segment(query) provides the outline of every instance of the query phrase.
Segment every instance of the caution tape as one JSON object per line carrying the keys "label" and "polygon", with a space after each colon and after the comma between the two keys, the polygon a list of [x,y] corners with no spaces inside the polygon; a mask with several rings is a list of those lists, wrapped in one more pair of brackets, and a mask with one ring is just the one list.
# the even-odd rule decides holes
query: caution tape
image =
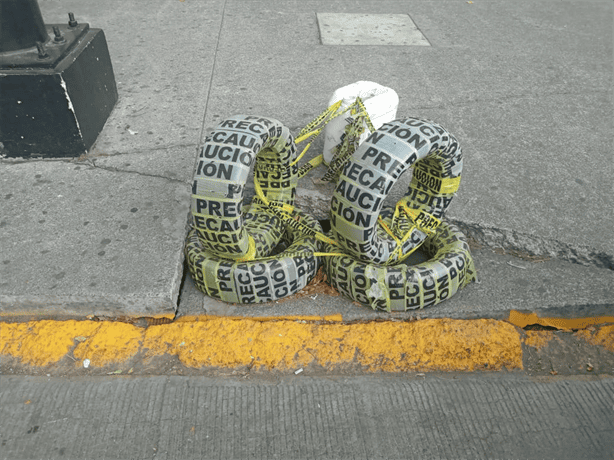
{"label": "caution tape", "polygon": [[[240,115],[225,120],[206,138],[197,163],[192,190],[191,225],[185,249],[188,266],[197,287],[207,295],[229,302],[248,303],[271,301],[297,292],[315,276],[320,259],[324,259],[329,281],[343,294],[362,303],[387,311],[428,306],[447,298],[471,280],[476,273],[464,237],[440,219],[459,186],[462,167],[461,150],[455,138],[436,123],[411,118],[389,122],[376,132],[359,97],[348,109],[340,110],[340,102],[326,109],[299,133],[295,141],[287,128],[274,119]],[[317,221],[294,207],[297,181],[323,162],[322,154],[299,167],[299,162],[329,121],[342,115],[346,116],[345,133],[323,179],[338,181],[331,203],[331,233],[325,235]],[[394,208],[382,210],[383,202],[395,181],[413,165],[414,172],[407,194]],[[423,243],[433,257],[432,262],[451,269],[447,272],[438,265],[409,271],[402,262]],[[416,294],[407,292],[402,297],[398,292],[398,281],[407,288],[418,277],[425,280],[431,267],[437,275],[435,300],[424,290],[430,282],[424,281]],[[249,171],[253,166],[255,194],[248,212],[243,210],[243,198]],[[366,128],[372,133],[360,147],[359,139]],[[297,156],[296,143],[307,140],[307,144]],[[454,257],[455,269],[447,260]],[[464,264],[460,269],[456,259]]]}
{"label": "caution tape", "polygon": [[262,117],[238,115],[222,121],[206,139],[198,159],[192,189],[191,206],[192,224],[203,248],[219,257],[243,261],[269,255],[281,239],[284,230],[281,219],[263,207],[256,205],[252,210],[252,218],[246,218],[242,210],[245,187],[252,165],[263,195],[269,199],[290,205],[294,203],[298,178],[298,165],[293,165],[298,154],[291,132],[277,120]]}
{"label": "caution tape", "polygon": [[[353,154],[339,178],[331,202],[331,222],[333,239],[337,240],[347,252],[362,261],[369,261],[379,264],[394,264],[403,260],[423,242],[429,233],[436,229],[442,216],[459,186],[462,169],[462,152],[457,140],[441,126],[435,123],[414,118],[388,122],[368,137]],[[404,172],[414,165],[419,173],[413,177],[405,197],[397,208],[395,220],[383,227],[384,232],[377,231],[381,224],[379,217],[384,201],[393,185]],[[399,218],[401,211],[405,217]]]}
{"label": "caution tape", "polygon": [[346,120],[347,123],[344,132],[341,143],[336,146],[333,150],[333,157],[325,174],[322,178],[322,181],[329,182],[336,182],[342,169],[349,160],[359,145],[360,137],[367,128],[372,134],[375,130],[361,99],[358,97],[354,103],[349,106],[350,115]]}
{"label": "caution tape", "polygon": [[[360,97],[357,97],[355,101],[346,108],[341,111],[341,100],[326,109],[303,129],[296,138],[296,142],[299,143],[308,138],[313,136],[313,138],[298,157],[297,161],[301,159],[317,136],[323,131],[327,124],[335,118],[345,114],[346,127],[342,140],[334,149],[334,156],[321,180],[327,182],[336,181],[342,169],[358,146],[360,136],[367,127],[371,132],[375,131],[368,114]],[[299,178],[303,177],[313,169],[324,162],[324,155],[322,154],[303,165],[299,171]]]}
{"label": "caution tape", "polygon": [[430,158],[426,158],[416,164],[413,172],[412,181],[412,186],[415,187],[421,186],[423,188],[425,187],[433,193],[442,194],[453,194],[458,190],[462,176],[447,178],[441,177],[441,172],[438,168],[436,162]]}
{"label": "caution tape", "polygon": [[302,222],[298,215],[301,212],[293,206],[278,202],[268,200],[261,188],[259,183],[256,179],[254,183],[255,187],[256,195],[253,200],[254,203],[266,209],[280,218],[286,226],[300,232],[305,235],[311,236],[323,242],[333,245],[338,246],[337,242],[324,234],[321,230],[317,232],[317,229]]}
{"label": "caution tape", "polygon": [[[316,275],[319,264],[318,254],[320,245],[317,239],[306,235],[290,226],[285,226],[281,243],[288,247],[279,254],[272,255],[259,260],[238,261],[220,257],[207,251],[194,228],[190,229],[186,240],[185,251],[187,265],[196,287],[206,295],[227,302],[247,304],[273,301],[296,293],[305,287]],[[317,220],[302,212],[296,211],[299,218],[305,225],[317,232],[321,232],[321,228]],[[255,220],[251,207],[245,215],[247,220]]]}
{"label": "caution tape", "polygon": [[[421,248],[430,257],[427,262],[414,265],[399,264],[383,266],[373,263],[361,261],[349,255],[327,257],[323,259],[323,267],[331,286],[341,294],[361,304],[378,310],[391,311],[405,311],[433,306],[449,298],[476,278],[476,273],[469,247],[465,238],[458,228],[442,221],[438,228],[426,238]],[[324,250],[331,249],[324,245]]]}
{"label": "caution tape", "polygon": [[[356,142],[362,131],[364,125],[374,130],[360,97],[343,112],[339,111],[341,100],[326,109],[304,128],[299,133],[295,141],[299,143],[311,137],[317,137],[331,120],[345,112],[349,112],[351,116],[347,119],[348,123],[348,132],[357,133]],[[293,206],[271,199],[265,194],[257,174],[254,179],[254,183],[256,194],[252,203],[262,206],[282,220],[285,224],[316,238],[325,243],[335,246],[340,246],[337,242],[326,235],[300,223],[295,217],[295,211]],[[351,148],[346,143],[347,149],[340,145],[337,154],[342,160],[335,163],[331,162],[328,172],[334,176],[338,176],[340,167],[348,161],[355,147]],[[323,155],[319,155],[302,166],[298,172],[298,178],[302,177],[323,162]],[[291,165],[295,166],[311,144],[312,140]],[[277,165],[267,165],[262,168],[277,169]],[[335,255],[339,253],[322,253],[320,256]]]}
{"label": "caution tape", "polygon": [[[207,295],[228,302],[250,303],[271,301],[296,293],[314,277],[319,266],[319,257],[325,255],[319,249],[321,240],[332,244],[336,243],[324,235],[318,222],[294,207],[299,170],[297,153],[294,140],[288,129],[275,119],[238,115],[225,120],[206,138],[198,159],[192,188],[191,225],[186,241],[185,251],[188,268],[197,288]],[[333,106],[301,133],[302,140],[318,135],[328,119],[337,115]],[[243,197],[248,174],[252,165],[257,196],[253,199],[248,212],[243,211]],[[276,251],[280,243],[288,248],[280,253]],[[317,165],[317,159],[307,164]]]}

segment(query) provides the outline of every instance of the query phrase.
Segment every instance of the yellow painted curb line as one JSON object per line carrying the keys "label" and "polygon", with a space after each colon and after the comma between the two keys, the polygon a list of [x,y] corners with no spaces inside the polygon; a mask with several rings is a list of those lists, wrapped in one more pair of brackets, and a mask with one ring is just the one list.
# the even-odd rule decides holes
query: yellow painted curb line
{"label": "yellow painted curb line", "polygon": [[278,319],[266,321],[242,318],[204,317],[141,328],[127,323],[100,321],[33,321],[25,323],[0,323],[0,348],[2,356],[16,358],[27,365],[44,366],[55,363],[68,356],[75,360],[74,366],[82,366],[83,360],[89,359],[92,367],[116,365],[137,357],[146,362],[157,356],[168,355],[175,356],[185,365],[193,368],[246,366],[257,369],[295,369],[316,365],[331,369],[357,365],[366,371],[396,372],[400,371],[502,369],[523,369],[520,331],[508,322],[489,319],[467,320],[431,319],[409,322],[389,321],[346,324],[338,322],[309,321],[305,319]]}
{"label": "yellow painted curb line", "polygon": [[576,332],[576,335],[583,338],[588,342],[594,345],[598,345],[603,347],[612,352],[614,352],[614,324],[604,326],[595,331],[590,329],[580,330]]}
{"label": "yellow painted curb line", "polygon": [[583,329],[595,325],[610,323],[614,323],[614,316],[601,316],[578,318],[539,317],[534,313],[524,313],[513,310],[509,314],[508,321],[518,327],[523,328],[529,325],[537,324],[537,325],[554,327],[561,330]]}

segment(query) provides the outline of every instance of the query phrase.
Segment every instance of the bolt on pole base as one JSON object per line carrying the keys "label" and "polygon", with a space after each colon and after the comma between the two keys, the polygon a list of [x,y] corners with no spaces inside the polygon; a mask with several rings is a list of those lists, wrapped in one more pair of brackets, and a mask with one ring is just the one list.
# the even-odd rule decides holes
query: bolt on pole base
{"label": "bolt on pole base", "polygon": [[76,157],[86,153],[98,137],[118,98],[116,83],[104,32],[100,29],[90,29],[88,24],[78,24],[71,15],[70,24],[53,24],[44,26],[49,34],[45,42],[37,40],[35,46],[25,49],[0,53],[0,146],[0,157],[43,158]]}

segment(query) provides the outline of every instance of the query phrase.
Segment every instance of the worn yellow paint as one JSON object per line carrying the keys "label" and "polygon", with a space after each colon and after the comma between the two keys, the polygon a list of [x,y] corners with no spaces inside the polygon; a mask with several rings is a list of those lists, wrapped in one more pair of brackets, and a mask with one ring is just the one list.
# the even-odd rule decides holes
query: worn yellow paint
{"label": "worn yellow paint", "polygon": [[2,355],[19,357],[24,363],[36,366],[45,366],[58,361],[68,353],[76,343],[75,337],[89,337],[94,333],[101,323],[86,321],[34,321],[23,323],[0,323],[0,346]]}
{"label": "worn yellow paint", "polygon": [[116,362],[123,362],[137,354],[140,348],[140,343],[142,339],[142,329],[126,323],[116,322],[108,322],[105,321],[96,323],[100,326],[85,340],[79,343],[72,353],[77,360],[90,359],[91,363],[98,366],[102,366]]}
{"label": "worn yellow paint", "polygon": [[576,335],[584,339],[588,342],[594,345],[598,345],[602,346],[608,350],[614,352],[614,325],[610,324],[611,325],[605,325],[594,330],[586,329],[577,331]]}
{"label": "worn yellow paint", "polygon": [[538,350],[542,349],[545,346],[555,337],[552,331],[526,331],[526,334],[524,338],[524,343],[527,345],[537,349]]}
{"label": "worn yellow paint", "polygon": [[601,316],[578,318],[539,317],[534,313],[524,313],[513,310],[509,313],[508,321],[518,327],[523,328],[529,325],[535,324],[543,326],[549,326],[562,330],[583,329],[593,325],[609,323],[614,323],[614,316]]}
{"label": "worn yellow paint", "polygon": [[72,351],[78,367],[86,357],[93,367],[126,362],[137,355],[144,360],[163,355],[175,355],[184,365],[195,368],[212,366],[227,367],[249,366],[264,369],[292,369],[316,364],[332,369],[350,365],[359,366],[366,371],[459,370],[522,368],[522,355],[520,334],[516,328],[507,322],[487,319],[473,320],[429,319],[411,322],[386,321],[349,324],[334,322],[280,319],[267,321],[210,317],[205,319],[176,322],[142,328],[119,322],[63,321],[44,321],[24,323],[0,323],[1,336],[0,349],[2,355],[15,357],[28,364],[42,366],[57,362]]}
{"label": "worn yellow paint", "polygon": [[[2,312],[0,315],[0,322],[5,321],[17,321],[21,322],[28,321],[38,321],[34,318],[48,317],[57,318],[57,320],[67,320],[68,317],[61,317],[61,313],[58,313],[58,310],[54,309],[46,309],[42,307],[39,309],[35,309],[31,310],[23,309],[13,312]],[[156,319],[164,319],[171,320],[175,317],[175,313],[168,312],[166,313],[154,314],[149,317]],[[132,315],[134,316],[126,316],[123,318],[136,319],[141,316]],[[95,315],[90,315],[87,319],[95,318]]]}

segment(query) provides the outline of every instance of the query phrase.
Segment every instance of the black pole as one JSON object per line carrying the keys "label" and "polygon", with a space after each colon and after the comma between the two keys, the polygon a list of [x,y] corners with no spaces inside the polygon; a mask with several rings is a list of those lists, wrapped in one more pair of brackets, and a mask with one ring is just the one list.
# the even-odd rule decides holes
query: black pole
{"label": "black pole", "polygon": [[47,32],[37,0],[0,0],[0,53],[16,51],[36,47],[37,42],[46,43],[50,38]]}
{"label": "black pole", "polygon": [[117,90],[105,36],[101,29],[91,29],[87,23],[80,24],[72,13],[68,13],[68,24],[45,24],[37,0],[0,0],[0,156],[30,158],[75,157],[87,152],[101,131],[118,98]]}

